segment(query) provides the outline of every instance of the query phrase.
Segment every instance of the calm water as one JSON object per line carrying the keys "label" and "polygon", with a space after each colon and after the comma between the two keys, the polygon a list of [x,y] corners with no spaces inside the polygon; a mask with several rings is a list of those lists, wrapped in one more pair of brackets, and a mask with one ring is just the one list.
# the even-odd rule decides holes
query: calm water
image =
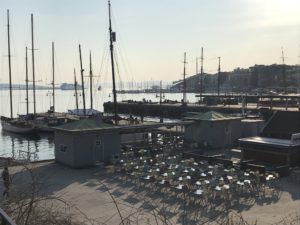
{"label": "calm water", "polygon": [[[29,137],[3,132],[1,127],[0,132],[0,156],[5,157],[13,157],[19,159],[41,160],[46,159],[54,159],[54,137],[50,134],[40,134],[33,137]],[[75,109],[75,102],[74,91],[66,91],[56,90],[56,111],[61,112],[65,112],[69,109]],[[25,102],[26,90],[13,90],[13,110],[14,116],[26,113],[26,106]],[[50,104],[52,104],[52,98],[50,92],[46,90],[36,90],[37,112],[46,112],[49,108]],[[104,90],[94,92],[93,100],[94,108],[100,111],[103,111],[103,103],[107,101],[112,101],[111,89],[102,89]],[[153,101],[159,101],[155,94],[122,94],[118,95],[118,101],[133,99],[132,100],[140,101],[144,98]],[[10,115],[9,106],[9,91],[5,90],[0,90],[0,103],[1,101],[0,115],[8,116]],[[182,98],[182,94],[178,93],[165,93],[165,99],[175,100],[180,101]],[[187,94],[187,99],[191,102],[196,102],[195,94]],[[87,109],[90,105],[89,90],[86,90],[86,103]],[[32,91],[30,91],[29,99],[30,103],[30,112],[33,112],[32,95]],[[79,104],[82,108],[82,101],[80,96]]]}

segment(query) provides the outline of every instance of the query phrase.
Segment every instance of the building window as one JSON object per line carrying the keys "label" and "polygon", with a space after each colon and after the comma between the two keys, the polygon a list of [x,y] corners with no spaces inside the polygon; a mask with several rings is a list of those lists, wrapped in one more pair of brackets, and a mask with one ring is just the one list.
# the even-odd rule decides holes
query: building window
{"label": "building window", "polygon": [[60,151],[62,152],[66,152],[67,150],[67,146],[65,145],[60,145]]}
{"label": "building window", "polygon": [[97,136],[96,140],[95,141],[95,145],[96,147],[100,147],[102,143],[102,140],[100,136]]}

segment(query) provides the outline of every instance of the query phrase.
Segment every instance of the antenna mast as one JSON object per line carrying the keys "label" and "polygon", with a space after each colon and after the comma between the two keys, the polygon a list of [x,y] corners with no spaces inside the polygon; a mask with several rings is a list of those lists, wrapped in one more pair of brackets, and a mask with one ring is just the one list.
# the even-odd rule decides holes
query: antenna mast
{"label": "antenna mast", "polygon": [[82,67],[82,61],[81,50],[81,46],[79,43],[79,47],[80,63],[81,72],[82,88],[82,92],[83,102],[84,116],[86,116],[86,110],[85,99],[84,84],[84,78],[83,73],[84,69]]}
{"label": "antenna mast", "polygon": [[115,122],[116,126],[118,124],[117,119],[117,96],[116,92],[115,77],[114,63],[113,50],[113,42],[117,41],[116,40],[116,36],[115,32],[112,32],[111,17],[111,7],[110,0],[108,1],[109,15],[109,27],[110,43],[110,47],[111,63],[112,73],[113,89],[114,107],[114,112]]}
{"label": "antenna mast", "polygon": [[186,62],[187,64],[186,59],[186,52],[184,52],[184,60],[183,64],[184,63],[183,78],[184,79],[183,82],[183,103],[185,106],[186,102]]}
{"label": "antenna mast", "polygon": [[8,43],[8,55],[9,77],[9,82],[10,98],[10,117],[13,118],[13,113],[12,96],[12,85],[11,68],[11,59],[10,42],[10,30],[9,15],[9,11],[7,8],[7,27]]}

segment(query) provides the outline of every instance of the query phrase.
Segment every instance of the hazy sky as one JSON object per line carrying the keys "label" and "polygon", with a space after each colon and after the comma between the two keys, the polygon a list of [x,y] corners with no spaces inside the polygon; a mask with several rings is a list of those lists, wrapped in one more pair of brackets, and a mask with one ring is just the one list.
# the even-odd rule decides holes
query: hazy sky
{"label": "hazy sky", "polygon": [[[257,64],[265,64],[280,63],[281,50],[283,46],[287,64],[298,64],[300,47],[300,0],[149,0],[112,0],[113,22],[113,28],[117,33],[117,40],[116,47],[118,79],[132,81],[151,80],[177,80],[182,77],[183,67],[183,53],[187,51],[187,71],[190,76],[196,73],[195,58],[200,56],[201,47],[204,47],[204,72],[213,73],[217,71],[217,57],[221,56],[222,70],[232,70],[237,67],[247,67]],[[89,51],[92,51],[94,72],[103,83],[111,80],[108,50],[108,13],[106,0],[0,0],[0,51],[1,55],[0,82],[7,82],[7,56],[6,9],[10,9],[13,77],[13,82],[23,82],[25,74],[25,46],[31,47],[30,30],[30,14],[34,13],[34,19],[36,51],[36,77],[44,83],[50,83],[51,77],[51,41],[55,42],[55,52],[57,82],[73,82],[73,70],[75,66],[78,74],[79,70],[79,62],[78,43],[82,45],[84,72],[88,74],[89,58]],[[31,77],[31,62],[29,72]]]}

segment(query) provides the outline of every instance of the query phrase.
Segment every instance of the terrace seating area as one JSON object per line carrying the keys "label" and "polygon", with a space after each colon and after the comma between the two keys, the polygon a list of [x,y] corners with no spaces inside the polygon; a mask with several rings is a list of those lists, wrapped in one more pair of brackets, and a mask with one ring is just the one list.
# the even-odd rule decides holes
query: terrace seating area
{"label": "terrace seating area", "polygon": [[278,199],[280,191],[279,178],[279,174],[274,171],[270,172],[247,168],[238,164],[228,163],[228,160],[224,160],[224,164],[218,157],[214,160],[210,157],[196,157],[186,158],[182,150],[181,141],[177,141],[177,145],[168,140],[166,144],[162,139],[157,145],[155,149],[151,149],[130,147],[123,151],[119,161],[116,166],[117,170],[121,175],[121,177],[124,181],[131,182],[137,187],[142,190],[148,189],[152,193],[159,193],[168,198],[175,198],[186,204],[199,205],[204,207],[209,206],[225,205],[233,208],[237,205],[252,202],[258,199]]}

